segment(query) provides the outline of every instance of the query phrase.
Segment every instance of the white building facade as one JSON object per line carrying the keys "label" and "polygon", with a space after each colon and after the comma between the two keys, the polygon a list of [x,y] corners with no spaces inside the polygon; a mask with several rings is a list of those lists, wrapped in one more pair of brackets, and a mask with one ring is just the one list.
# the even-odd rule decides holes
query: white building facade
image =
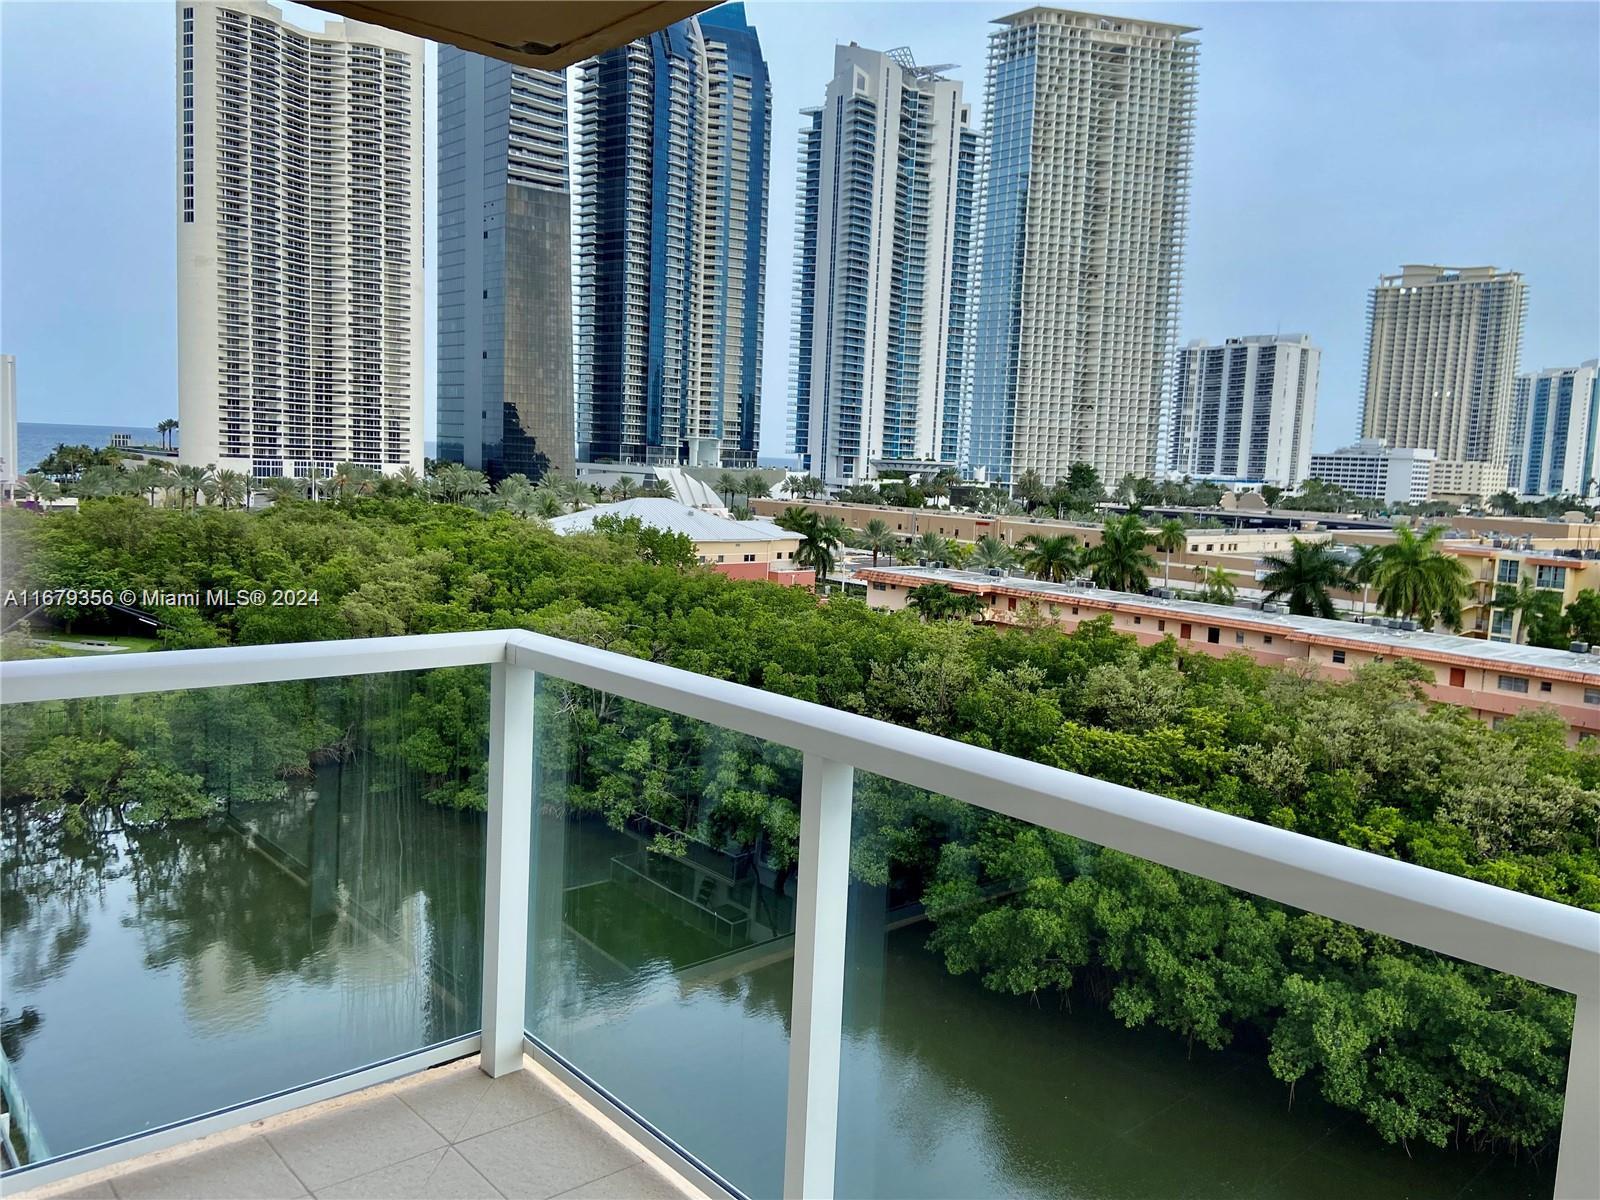
{"label": "white building facade", "polygon": [[20,450],[17,410],[15,355],[0,354],[0,495],[9,497],[23,467],[19,460]]}
{"label": "white building facade", "polygon": [[1230,337],[1221,346],[1194,340],[1177,353],[1165,467],[1174,474],[1295,487],[1308,471],[1322,351],[1304,334]]}
{"label": "white building facade", "polygon": [[1508,489],[1525,498],[1566,496],[1593,497],[1599,490],[1596,442],[1600,442],[1600,360],[1589,360],[1577,367],[1557,368],[1519,375],[1515,382],[1509,446]]}
{"label": "white building facade", "polygon": [[1383,276],[1369,297],[1369,328],[1361,429],[1362,439],[1383,438],[1390,446],[1432,449],[1439,459],[1436,484],[1452,494],[1479,494],[1487,483],[1491,491],[1507,473],[1511,410],[1527,301],[1522,275],[1490,266],[1457,268],[1432,265],[1405,265],[1399,274]]}
{"label": "white building facade", "polygon": [[1390,447],[1384,439],[1363,439],[1333,452],[1312,454],[1310,458],[1309,477],[1327,484],[1339,486],[1357,495],[1377,498],[1389,503],[1419,503],[1428,500],[1434,489],[1435,456],[1432,450]]}
{"label": "white building facade", "polygon": [[807,111],[801,135],[792,349],[791,409],[792,447],[805,469],[829,484],[846,484],[873,476],[879,465],[959,464],[968,363],[978,138],[959,81],[944,78],[939,67],[918,67],[908,49],[879,52],[852,44],[835,48],[835,69],[821,108]]}
{"label": "white building facade", "polygon": [[985,109],[985,166],[971,426],[971,466],[993,480],[1010,481],[1030,468],[1052,481],[1076,462],[1090,462],[1108,481],[1129,472],[1152,476],[1162,456],[1160,428],[1176,340],[1193,139],[1198,50],[1193,28],[1048,8],[1032,8],[1001,19],[990,37]]}
{"label": "white building facade", "polygon": [[178,373],[182,460],[258,476],[319,477],[345,461],[389,472],[423,468],[423,41],[357,22],[330,22],[320,32],[300,29],[262,0],[178,4]]}

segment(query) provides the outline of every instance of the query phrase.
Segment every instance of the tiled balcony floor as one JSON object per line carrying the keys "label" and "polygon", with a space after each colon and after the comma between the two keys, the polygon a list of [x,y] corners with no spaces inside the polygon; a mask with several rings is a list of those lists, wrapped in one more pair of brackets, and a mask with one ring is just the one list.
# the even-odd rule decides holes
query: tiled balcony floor
{"label": "tiled balcony floor", "polygon": [[403,1079],[176,1147],[17,1196],[16,1200],[74,1197],[219,1200],[287,1200],[309,1196],[361,1200],[508,1198],[512,1200],[681,1200],[699,1195],[656,1164],[651,1154],[529,1059],[520,1073],[492,1080],[479,1071],[476,1056]]}

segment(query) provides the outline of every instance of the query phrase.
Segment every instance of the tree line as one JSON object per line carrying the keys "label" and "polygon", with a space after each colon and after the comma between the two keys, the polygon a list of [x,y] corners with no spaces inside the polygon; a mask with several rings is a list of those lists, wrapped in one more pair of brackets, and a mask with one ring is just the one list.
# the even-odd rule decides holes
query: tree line
{"label": "tree line", "polygon": [[[558,539],[537,521],[409,496],[346,495],[327,504],[293,500],[262,511],[153,509],[131,497],[86,501],[77,512],[0,514],[7,578],[19,587],[171,588],[292,587],[318,590],[317,607],[162,610],[164,645],[185,647],[520,626],[870,716],[1565,903],[1600,909],[1600,755],[1567,745],[1560,720],[1533,712],[1488,730],[1466,711],[1426,700],[1417,667],[1404,661],[1362,668],[1350,682],[1183,651],[1171,639],[1147,648],[1093,620],[1069,635],[1054,629],[1011,631],[874,611],[858,600],[725,578],[649,548],[627,524]],[[861,780],[852,837],[852,874],[926,910],[933,948],[949,968],[1004,993],[1103,1005],[1129,1026],[1156,1025],[1198,1045],[1254,1048],[1261,1073],[1359,1114],[1382,1138],[1540,1153],[1558,1130],[1573,1005],[1569,997],[878,778]],[[254,707],[203,692],[31,707],[7,719],[5,798],[88,824],[112,810],[129,823],[204,814],[223,788],[277,789],[315,757],[370,750],[403,758],[434,803],[481,808],[487,693],[481,670],[420,675],[400,726],[353,731],[345,720],[299,720],[281,699]],[[550,697],[570,719],[560,763],[577,772],[573,802],[614,822],[649,819],[661,832],[651,852],[674,855],[697,841],[792,869],[797,824],[792,755],[735,738],[707,758],[704,725],[594,694]],[[93,621],[97,614],[56,612],[56,620]]]}

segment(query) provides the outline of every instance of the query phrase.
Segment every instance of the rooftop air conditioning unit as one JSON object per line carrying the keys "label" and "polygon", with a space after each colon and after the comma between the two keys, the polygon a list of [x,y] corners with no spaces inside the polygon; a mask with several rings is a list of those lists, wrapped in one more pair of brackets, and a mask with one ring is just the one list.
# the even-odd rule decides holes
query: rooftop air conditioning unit
{"label": "rooftop air conditioning unit", "polygon": [[1399,622],[1400,630],[1406,632],[1416,631],[1418,628],[1418,623],[1411,620],[1403,620]]}
{"label": "rooftop air conditioning unit", "polygon": [[1387,627],[1391,630],[1398,630],[1402,628],[1402,623],[1400,620],[1391,618],[1386,621]]}
{"label": "rooftop air conditioning unit", "polygon": [[1591,648],[1588,643],[1580,641],[1570,642],[1569,649],[1572,653],[1581,654],[1589,653]]}
{"label": "rooftop air conditioning unit", "polygon": [[990,577],[997,578],[1002,577],[1003,571],[999,568],[988,568],[986,574]]}

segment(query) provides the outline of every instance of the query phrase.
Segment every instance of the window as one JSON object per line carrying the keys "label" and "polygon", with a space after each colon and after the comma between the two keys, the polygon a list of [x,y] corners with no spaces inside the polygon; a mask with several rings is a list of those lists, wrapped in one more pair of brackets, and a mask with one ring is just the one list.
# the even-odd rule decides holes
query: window
{"label": "window", "polygon": [[1216,627],[1208,627],[1207,640],[1208,644],[1220,644],[1220,629]]}
{"label": "window", "polygon": [[1343,650],[1333,650],[1331,657],[1332,662],[1336,664],[1344,664],[1346,661],[1346,652]]}
{"label": "window", "polygon": [[1240,645],[1244,645],[1246,641],[1246,635],[1241,631],[1236,631],[1235,636],[1235,644]]}
{"label": "window", "polygon": [[1513,584],[1518,581],[1520,565],[1517,559],[1502,559],[1497,563],[1496,580],[1500,583]]}
{"label": "window", "polygon": [[747,563],[752,563],[756,561],[756,555],[752,553],[743,555],[743,561]]}
{"label": "window", "polygon": [[1016,597],[1012,596],[1007,598],[1007,606],[1008,610],[1013,611],[1017,608]]}
{"label": "window", "polygon": [[1561,589],[1565,587],[1566,568],[1561,566],[1542,566],[1537,566],[1535,582],[1537,588],[1546,588]]}
{"label": "window", "polygon": [[1550,681],[1540,681],[1539,690],[1540,688],[1541,693],[1548,693],[1552,691],[1552,685]]}
{"label": "window", "polygon": [[872,589],[882,591],[887,590],[887,584],[880,582],[873,582],[871,585]]}
{"label": "window", "polygon": [[1142,618],[1138,615],[1133,616],[1133,624],[1137,626],[1142,624]]}
{"label": "window", "polygon": [[1263,645],[1269,645],[1273,644],[1273,635],[1262,635],[1262,641]]}
{"label": "window", "polygon": [[1529,689],[1527,679],[1520,677],[1504,675],[1499,675],[1497,685],[1499,690],[1517,693],[1527,693]]}
{"label": "window", "polygon": [[1585,688],[1584,695],[1584,703],[1592,705],[1600,705],[1600,688]]}
{"label": "window", "polygon": [[1158,621],[1158,632],[1164,632],[1166,628],[1166,623],[1164,619]]}
{"label": "window", "polygon": [[716,556],[716,563],[723,563],[725,560],[725,556],[720,554]]}

